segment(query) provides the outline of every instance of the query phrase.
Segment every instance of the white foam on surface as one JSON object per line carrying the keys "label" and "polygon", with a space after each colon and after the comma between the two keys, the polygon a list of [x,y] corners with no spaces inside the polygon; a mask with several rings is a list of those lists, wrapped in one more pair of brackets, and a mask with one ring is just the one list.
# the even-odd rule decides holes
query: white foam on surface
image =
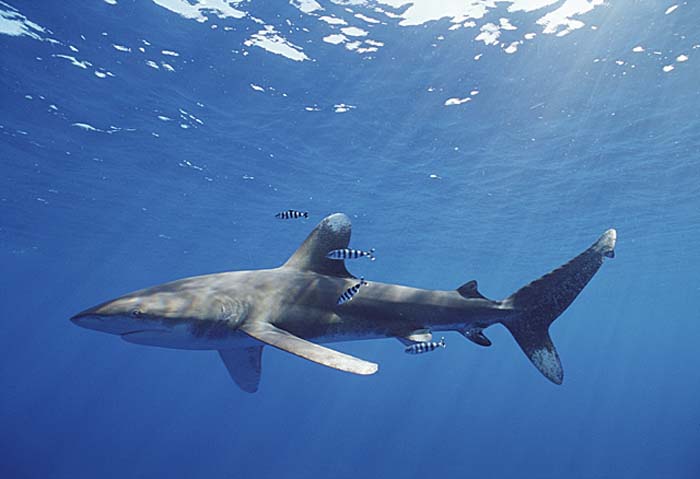
{"label": "white foam on surface", "polygon": [[371,24],[376,24],[381,23],[380,21],[374,18],[366,16],[366,15],[359,13],[358,13],[354,15],[354,17],[359,19]]}
{"label": "white foam on surface", "polygon": [[[398,25],[405,26],[416,26],[446,18],[459,19],[481,19],[488,11],[489,7],[494,7],[495,2],[491,0],[485,0],[466,2],[462,0],[443,0],[439,1],[429,0],[413,0],[409,5],[399,16],[401,20]],[[404,0],[381,0],[377,3],[388,5],[395,9],[399,9],[409,3]]]}
{"label": "white foam on surface", "polygon": [[641,53],[645,51],[644,47],[640,46],[636,46],[631,50],[635,53]]}
{"label": "white foam on surface", "polygon": [[192,19],[202,23],[208,20],[210,15],[222,19],[229,18],[240,19],[246,16],[245,12],[236,8],[231,5],[238,5],[242,1],[214,0],[151,0],[156,4],[181,16],[188,19]]}
{"label": "white foam on surface", "polygon": [[93,126],[89,124],[85,123],[73,123],[70,125],[87,131],[89,131],[102,132],[103,130],[96,128]]}
{"label": "white foam on surface", "polygon": [[[563,0],[533,0],[473,0],[468,2],[463,0],[442,0],[438,2],[433,0],[413,0],[409,2],[402,0],[379,0],[378,4],[384,4],[396,9],[404,9],[399,15],[401,26],[416,26],[447,18],[454,24],[463,23],[464,27],[468,26],[467,21],[478,20],[483,18],[491,11],[501,7],[505,3],[510,3],[507,12],[533,12],[543,10],[542,15],[537,19],[537,23],[543,27],[543,33],[554,34],[562,36],[584,26],[583,22],[572,17],[583,15],[604,4],[604,0]],[[503,19],[506,24],[500,29],[509,30],[513,28],[508,19]],[[368,1],[363,0],[356,2],[362,5],[369,5]],[[546,11],[547,7],[557,6],[554,10]],[[454,25],[449,29],[455,29]]]}
{"label": "white foam on surface", "polygon": [[348,27],[340,28],[344,35],[355,37],[363,37],[368,35],[368,32],[360,28],[352,26]]}
{"label": "white foam on surface", "polygon": [[348,40],[346,36],[342,34],[332,34],[323,38],[324,42],[336,45],[344,42]]}
{"label": "white foam on surface", "polygon": [[512,54],[516,52],[521,42],[517,41],[510,43],[508,46],[503,49],[505,53],[510,54]]}
{"label": "white foam on surface", "polygon": [[448,99],[444,102],[444,106],[454,106],[469,102],[473,99],[471,97],[467,97],[463,98],[454,97]]}
{"label": "white foam on surface", "polygon": [[31,21],[25,16],[20,13],[17,9],[6,3],[0,1],[0,34],[15,36],[26,36],[38,40],[45,40],[41,35],[47,32],[43,27]]}
{"label": "white foam on surface", "polygon": [[342,103],[334,105],[334,109],[335,113],[344,113],[356,108],[355,106]]}
{"label": "white foam on surface", "polygon": [[303,61],[311,59],[303,52],[301,47],[293,44],[279,34],[272,25],[266,25],[263,29],[253,35],[243,43],[247,46],[256,46],[272,53],[283,56],[294,61]]}
{"label": "white foam on surface", "polygon": [[485,24],[480,28],[480,32],[475,38],[476,41],[481,41],[488,45],[494,45],[498,44],[498,40],[501,34],[499,27],[495,24],[490,22]]}
{"label": "white foam on surface", "polygon": [[382,13],[389,18],[394,19],[399,19],[402,17],[401,16],[392,12],[386,11],[378,7],[375,7],[375,12],[380,13]]}
{"label": "white foam on surface", "polygon": [[347,22],[343,19],[331,16],[322,16],[318,19],[332,25],[347,25]]}
{"label": "white foam on surface", "polygon": [[501,30],[517,30],[517,27],[516,27],[510,23],[510,21],[506,18],[500,18],[499,21],[499,25]]}
{"label": "white foam on surface", "polygon": [[186,129],[192,127],[197,128],[199,124],[199,126],[204,125],[204,122],[192,114],[183,109],[179,108],[180,116],[181,121],[182,119],[181,127]]}
{"label": "white foam on surface", "polygon": [[304,13],[308,14],[319,10],[323,10],[322,6],[314,0],[290,0],[290,4],[294,6]]}
{"label": "white foam on surface", "polygon": [[52,56],[56,58],[60,58],[65,59],[70,61],[72,65],[84,69],[86,69],[93,64],[86,60],[79,60],[72,56],[63,54],[53,54]]}
{"label": "white foam on surface", "polygon": [[586,25],[582,21],[573,19],[574,16],[582,15],[591,11],[596,7],[603,5],[605,0],[566,0],[560,7],[538,19],[536,23],[544,26],[543,33],[548,34],[555,34],[558,36],[563,36],[577,29],[581,28]]}
{"label": "white foam on surface", "polygon": [[384,43],[379,41],[371,40],[373,39],[366,39],[364,43],[369,45],[377,47],[381,47],[384,46]]}
{"label": "white foam on surface", "polygon": [[676,61],[680,63],[685,62],[690,58],[686,55],[682,54],[676,58]]}
{"label": "white foam on surface", "polygon": [[676,68],[675,67],[674,65],[665,65],[667,66],[663,66],[662,70],[667,73],[672,71]]}
{"label": "white foam on surface", "polygon": [[[503,38],[502,32],[517,30],[510,19],[502,15],[506,12],[521,12],[532,13],[532,18],[542,29],[542,33],[563,36],[585,26],[581,16],[604,4],[605,0],[443,0],[330,0],[355,18],[375,27],[384,23],[368,13],[373,12],[398,21],[398,25],[405,27],[424,25],[429,22],[447,19],[452,23],[446,28],[453,31],[462,28],[481,27],[475,39],[498,48],[509,54],[515,53],[524,40],[533,40],[537,34],[530,31],[520,38]],[[264,29],[254,34],[245,42],[245,46],[255,46],[296,61],[310,60],[302,48],[291,42],[263,20],[252,15],[247,11],[251,3],[243,0],[151,0],[156,4],[189,19],[201,22],[206,22],[215,18],[245,18],[264,26]],[[342,34],[346,37],[366,37],[368,32],[356,26],[349,26],[347,21],[333,14],[324,12],[324,8],[318,0],[289,0],[290,4],[301,12],[333,27],[342,27]],[[376,52],[376,45],[352,42],[332,34],[321,38],[326,43],[342,45],[348,50],[360,53]],[[294,27],[293,19],[286,19],[287,26],[309,33],[310,29]],[[499,18],[487,21],[485,16],[498,13]],[[401,13],[392,13],[381,7],[388,6]],[[242,55],[249,55],[250,51],[244,50]],[[228,31],[234,27],[224,26]],[[219,28],[214,23],[210,28]]]}
{"label": "white foam on surface", "polygon": [[[251,21],[262,26],[243,43],[247,47],[254,46],[296,62],[311,60],[308,53],[319,40],[332,45],[341,45],[344,49],[360,54],[372,54],[385,44],[363,39],[390,24],[386,29],[397,25],[402,27],[423,26],[429,22],[449,20],[434,26],[444,31],[476,27],[475,40],[496,48],[507,54],[515,54],[526,41],[533,40],[541,32],[532,30],[539,25],[542,34],[564,36],[585,26],[583,16],[605,4],[605,0],[439,0],[330,0],[327,5],[317,0],[288,0],[289,4],[308,17],[305,21],[319,21],[325,23],[331,31],[322,33],[318,38],[304,39],[307,43],[293,43],[295,32],[313,33],[313,29],[296,25],[295,16],[270,19],[274,26],[252,14],[252,2],[243,0],[152,0],[159,6],[179,14],[184,18],[201,22],[212,22],[211,28],[217,28],[216,19],[246,19],[245,28],[250,28]],[[252,49],[241,48],[233,51],[244,56],[252,54]],[[242,27],[220,26],[226,30],[241,30]],[[525,12],[517,17],[508,18],[508,13]],[[527,28],[520,35],[511,33],[521,28]],[[173,50],[160,50],[163,55],[170,55]],[[398,13],[389,12],[382,6],[389,6]],[[481,59],[482,53],[473,57],[476,62]],[[675,10],[678,6],[673,5],[666,12]],[[446,39],[437,32],[436,39]],[[162,62],[160,68],[170,71]],[[360,24],[364,29],[352,24]],[[592,31],[598,27],[591,25]]]}
{"label": "white foam on surface", "polygon": [[541,9],[551,5],[559,2],[561,0],[512,0],[512,4],[508,8],[508,12],[519,12],[517,11],[529,12]]}

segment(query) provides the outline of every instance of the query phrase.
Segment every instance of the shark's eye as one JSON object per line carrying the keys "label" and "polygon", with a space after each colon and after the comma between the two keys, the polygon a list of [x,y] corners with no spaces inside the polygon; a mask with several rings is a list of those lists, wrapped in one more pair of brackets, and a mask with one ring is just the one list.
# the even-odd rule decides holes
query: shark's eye
{"label": "shark's eye", "polygon": [[130,312],[130,314],[131,316],[136,318],[141,316],[142,314],[142,313],[139,309],[135,309]]}

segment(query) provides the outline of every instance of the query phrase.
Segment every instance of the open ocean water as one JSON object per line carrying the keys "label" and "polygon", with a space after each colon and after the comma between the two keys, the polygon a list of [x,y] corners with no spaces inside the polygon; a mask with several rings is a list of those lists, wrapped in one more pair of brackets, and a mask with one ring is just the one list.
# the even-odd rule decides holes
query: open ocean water
{"label": "open ocean water", "polygon": [[[68,0],[59,2],[0,0],[0,476],[4,478],[420,478],[700,478],[700,100],[700,4],[696,1],[568,0],[378,1]],[[501,299],[586,249],[607,227],[618,229],[617,258],[609,260],[551,330],[566,373],[562,387],[540,376],[502,326],[486,330],[494,346],[481,349],[455,333],[446,334],[448,348],[416,357],[405,355],[401,343],[391,339],[336,344],[340,350],[380,363],[380,372],[368,378],[344,374],[265,347],[261,388],[254,396],[238,389],[215,353],[162,349],[129,344],[114,336],[76,327],[67,319],[80,310],[134,290],[183,277],[220,271],[275,267],[285,261],[324,215],[344,211],[353,220],[353,246],[375,246],[379,260],[350,262],[350,271],[374,281],[448,290],[476,278],[485,297]],[[278,221],[273,214],[288,207],[310,211],[309,220]]]}

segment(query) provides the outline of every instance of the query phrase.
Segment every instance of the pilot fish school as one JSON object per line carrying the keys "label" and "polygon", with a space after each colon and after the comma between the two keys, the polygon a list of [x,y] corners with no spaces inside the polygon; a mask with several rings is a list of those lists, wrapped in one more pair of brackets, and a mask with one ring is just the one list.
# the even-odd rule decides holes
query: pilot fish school
{"label": "pilot fish school", "polygon": [[504,325],[536,369],[555,384],[563,383],[563,371],[558,354],[548,332],[550,324],[563,313],[598,271],[605,259],[614,257],[616,234],[614,229],[608,230],[591,246],[562,266],[525,286],[503,300],[490,300],[479,292],[476,281],[470,281],[453,291],[428,290],[392,284],[359,280],[347,271],[344,260],[368,257],[374,251],[350,250],[351,222],[345,214],[337,213],[323,218],[287,262],[277,268],[219,273],[187,278],[140,290],[90,308],[73,316],[70,321],[82,327],[119,336],[129,343],[177,349],[217,350],[233,381],[245,392],[256,392],[260,386],[262,350],[267,345],[327,367],[360,375],[375,374],[379,365],[321,345],[330,342],[391,338],[401,341],[407,354],[421,354],[445,347],[444,339],[434,343],[431,335],[437,331],[457,331],[476,345],[487,347],[492,344],[483,332],[495,323]]}

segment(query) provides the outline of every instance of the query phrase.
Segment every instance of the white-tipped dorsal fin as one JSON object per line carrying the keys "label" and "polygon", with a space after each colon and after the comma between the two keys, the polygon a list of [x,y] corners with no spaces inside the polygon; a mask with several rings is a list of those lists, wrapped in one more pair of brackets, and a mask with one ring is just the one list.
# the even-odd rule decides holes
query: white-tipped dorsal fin
{"label": "white-tipped dorsal fin", "polygon": [[244,323],[239,329],[259,341],[303,358],[328,367],[360,375],[367,375],[374,374],[378,369],[378,365],[316,344],[295,336],[288,332],[278,328],[267,322],[259,321],[258,322]]}
{"label": "white-tipped dorsal fin", "polygon": [[335,213],[323,219],[309,235],[303,243],[283,266],[301,270],[306,270],[330,276],[343,277],[353,277],[347,270],[343,261],[332,260],[326,257],[328,252],[337,249],[348,248],[351,232],[351,221],[345,214]]}

